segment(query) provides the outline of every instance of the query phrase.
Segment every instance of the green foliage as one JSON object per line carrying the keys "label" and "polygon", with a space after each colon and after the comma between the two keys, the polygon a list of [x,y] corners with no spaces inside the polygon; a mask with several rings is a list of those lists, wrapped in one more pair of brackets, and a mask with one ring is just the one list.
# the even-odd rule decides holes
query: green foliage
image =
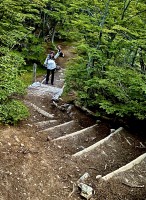
{"label": "green foliage", "polygon": [[0,121],[4,123],[16,123],[17,121],[22,119],[29,115],[26,107],[19,102],[15,100],[13,100],[19,97],[19,96],[24,94],[25,90],[25,87],[23,83],[19,78],[18,73],[18,68],[15,66],[21,66],[21,63],[24,63],[24,60],[19,57],[17,53],[12,53],[9,53],[9,55],[5,56],[2,57],[0,64],[1,64],[0,71]]}
{"label": "green foliage", "polygon": [[115,67],[116,66],[109,66],[103,73],[100,68],[98,73],[94,69],[90,71],[85,66],[78,64],[68,69],[66,81],[66,91],[70,91],[73,90],[78,91],[78,100],[85,106],[93,110],[98,112],[100,109],[100,113],[104,114],[113,115],[119,117],[130,117],[140,119],[145,119],[146,113],[146,77],[143,75],[138,73],[136,70],[132,69]]}
{"label": "green foliage", "polygon": [[24,67],[27,62],[33,61],[37,61],[42,62],[41,58],[44,53],[43,46],[39,39],[35,35],[33,32],[36,28],[36,23],[37,25],[41,22],[40,15],[40,8],[45,7],[44,1],[39,0],[30,2],[29,0],[23,1],[25,0],[4,0],[0,2],[0,41],[1,45],[0,50],[0,107],[0,121],[6,123],[15,123],[20,120],[28,116],[28,111],[26,107],[22,103],[16,100],[21,96],[25,94],[25,85],[20,78],[21,71]]}
{"label": "green foliage", "polygon": [[18,66],[21,66],[22,63],[24,63],[24,60],[16,54],[12,53],[8,55],[10,56],[3,56],[1,60],[1,65],[0,72],[1,76],[0,81],[0,91],[1,93],[0,102],[2,99],[5,100],[14,94],[20,94],[24,93],[24,89],[25,89],[24,85],[20,80],[18,74]]}
{"label": "green foliage", "polygon": [[[28,87],[28,86],[32,84],[32,81],[34,81],[33,68],[33,66],[27,66],[26,65],[25,70],[23,70],[20,77],[21,81],[23,81],[24,85]],[[38,66],[37,67],[36,72],[37,76],[42,76],[43,78],[45,71],[46,73],[46,69],[42,68],[44,67]]]}
{"label": "green foliage", "polygon": [[45,58],[44,56],[45,54],[44,42],[41,41],[41,39],[37,38],[33,35],[29,35],[28,40],[28,41],[30,40],[31,42],[24,45],[26,46],[22,48],[22,54],[25,59],[27,62],[28,63],[34,64],[32,63],[36,62],[39,63],[43,63]]}
{"label": "green foliage", "polygon": [[143,0],[135,2],[130,0],[121,2],[117,1],[91,1],[90,3],[86,1],[76,1],[72,0],[71,8],[69,9],[73,11],[72,28],[72,34],[77,35],[80,44],[77,49],[78,56],[77,60],[73,60],[66,74],[66,91],[70,91],[74,90],[78,95],[78,101],[89,108],[95,111],[100,111],[100,113],[124,118],[125,117],[140,119],[146,119],[146,102],[145,100],[146,96],[145,90],[146,86],[146,78],[144,74],[146,59],[145,53],[146,45],[145,41],[146,33],[146,27],[145,23],[146,17],[145,13],[146,7]]}
{"label": "green foliage", "polygon": [[19,121],[23,119],[28,117],[29,115],[28,109],[19,101],[13,100],[11,101],[9,101],[4,103],[0,105],[0,122],[12,124],[16,124]]}
{"label": "green foliage", "polygon": [[146,102],[145,98],[146,96],[145,85],[146,77],[136,72],[135,70],[123,68],[113,67],[110,66],[106,71],[103,79],[98,80],[98,85],[99,89],[97,91],[98,95],[102,95],[102,99],[96,97],[96,100],[101,108],[105,110],[107,114],[114,114],[121,117],[133,117],[140,119],[144,119],[146,114]]}

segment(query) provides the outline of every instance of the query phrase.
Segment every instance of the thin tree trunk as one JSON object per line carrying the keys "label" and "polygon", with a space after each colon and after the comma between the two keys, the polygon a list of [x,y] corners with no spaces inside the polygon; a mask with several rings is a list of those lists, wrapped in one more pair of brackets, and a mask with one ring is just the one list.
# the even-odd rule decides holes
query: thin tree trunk
{"label": "thin tree trunk", "polygon": [[[132,0],[129,0],[128,3],[127,3],[127,0],[124,1],[124,8],[123,8],[123,13],[122,14],[121,20],[123,20],[124,19],[125,13],[126,12]],[[126,4],[128,4],[126,5]]]}
{"label": "thin tree trunk", "polygon": [[97,48],[98,50],[101,42],[102,34],[102,29],[104,25],[108,12],[109,4],[110,0],[108,0],[108,1],[105,6],[106,6],[105,9],[104,16],[103,16],[100,24],[101,30],[99,34],[99,40],[97,46]]}
{"label": "thin tree trunk", "polygon": [[46,16],[45,18],[45,13],[43,13],[43,22],[42,27],[43,25],[42,30],[42,35],[44,38],[44,31],[45,23],[46,19],[45,21]]}
{"label": "thin tree trunk", "polygon": [[140,48],[140,54],[139,52],[140,57],[139,62],[140,60],[141,71],[144,72],[145,72],[146,65],[145,64],[143,59],[142,48]]}
{"label": "thin tree trunk", "polygon": [[51,41],[54,46],[54,42],[55,32],[56,30],[55,29],[57,25],[58,22],[57,21],[55,25],[54,25],[52,34]]}
{"label": "thin tree trunk", "polygon": [[139,48],[137,48],[132,59],[131,66],[132,67],[134,67],[134,65],[137,53],[138,49]]}

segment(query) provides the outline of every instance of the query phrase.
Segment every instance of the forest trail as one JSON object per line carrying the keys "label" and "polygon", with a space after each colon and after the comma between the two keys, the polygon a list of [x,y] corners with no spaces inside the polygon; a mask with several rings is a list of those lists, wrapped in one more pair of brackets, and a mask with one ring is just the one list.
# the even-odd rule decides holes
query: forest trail
{"label": "forest trail", "polygon": [[[98,122],[88,114],[78,109],[73,105],[65,102],[61,99],[57,102],[53,103],[52,98],[62,90],[64,82],[65,64],[73,56],[73,46],[67,47],[64,45],[62,49],[66,58],[59,58],[56,63],[61,66],[61,69],[56,71],[54,86],[41,84],[37,87],[29,87],[28,92],[24,100],[30,110],[30,117],[17,126],[1,126],[0,135],[0,200],[75,200],[84,199],[81,195],[81,190],[78,185],[90,186],[93,190],[88,190],[87,194],[83,193],[83,195],[89,197],[92,192],[90,200],[142,200],[146,199],[146,149],[144,145],[136,136],[132,135],[123,128],[112,127],[108,124],[104,122]],[[86,173],[87,177],[80,179]],[[37,81],[41,81],[39,76]]]}

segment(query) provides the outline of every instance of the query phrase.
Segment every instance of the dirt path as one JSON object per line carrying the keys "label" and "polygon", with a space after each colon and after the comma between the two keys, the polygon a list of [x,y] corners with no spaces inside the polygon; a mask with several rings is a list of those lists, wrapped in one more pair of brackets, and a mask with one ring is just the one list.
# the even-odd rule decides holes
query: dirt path
{"label": "dirt path", "polygon": [[[39,129],[45,128],[45,125],[41,127],[36,126],[35,123],[49,120],[48,118],[39,113],[30,105],[30,115],[29,119],[20,123],[17,127],[9,126],[1,126],[0,131],[0,199],[3,200],[49,200],[47,199],[53,200],[80,199],[79,195],[71,195],[73,187],[73,182],[74,178],[73,171],[81,176],[78,166],[72,162],[68,155],[63,153],[59,146],[55,146],[52,142],[47,141],[47,137],[38,133]],[[52,105],[52,100],[51,102],[52,95],[50,94],[39,95],[38,93],[36,96],[36,91],[28,90],[28,94],[24,100],[32,103],[47,112],[54,114],[55,118],[51,121],[57,121],[57,124],[65,122],[71,120],[70,115],[65,111],[61,111]],[[72,54],[69,50],[73,47],[69,47],[66,49],[62,48],[66,58],[60,58],[57,60],[57,64],[62,66],[63,70],[66,62]],[[84,121],[89,119],[78,111],[76,111],[74,107],[71,112],[75,114],[74,118],[79,116],[83,118]],[[60,69],[55,74],[55,82],[54,87],[60,86],[56,79],[59,79]],[[81,122],[81,126],[83,126],[85,122]],[[93,123],[91,119],[88,124]],[[52,122],[50,122],[49,126],[52,126]]]}
{"label": "dirt path", "polygon": [[[115,136],[110,138],[108,144],[96,148],[96,153],[83,154],[80,158],[73,158],[72,154],[83,150],[89,146],[109,136],[110,132],[110,128],[114,128],[102,122],[98,124],[88,115],[77,109],[72,105],[61,101],[59,109],[53,104],[51,100],[54,93],[51,93],[52,87],[50,86],[34,89],[29,89],[25,101],[29,102],[30,116],[28,119],[20,123],[17,127],[9,126],[1,126],[0,131],[0,200],[74,200],[83,199],[80,195],[80,191],[77,186],[77,181],[86,171],[91,175],[87,183],[96,191],[91,200],[116,200],[120,199],[135,200],[146,199],[146,187],[144,179],[146,174],[145,163],[135,169],[141,173],[137,174],[137,183],[133,183],[135,187],[121,184],[121,180],[124,174],[116,175],[121,178],[106,182],[101,182],[95,177],[98,175],[105,175],[120,167],[145,152],[145,148],[136,148],[142,143],[130,135]],[[72,53],[73,47],[66,47],[62,45],[65,58],[59,58],[57,61],[62,68],[55,73],[55,80],[54,89],[63,87],[63,81],[62,81],[66,63],[68,59],[74,55]],[[132,179],[128,177],[131,172],[131,177],[136,177],[134,169],[130,172],[124,173],[128,180]],[[52,118],[39,113],[43,111],[52,114]],[[115,159],[118,155],[118,164],[112,160]],[[138,175],[141,177],[141,182],[139,183]],[[119,149],[121,150],[118,154],[114,154]],[[121,156],[124,149],[126,149],[123,156]],[[108,161],[108,166],[106,163],[106,158]],[[40,109],[38,113],[36,108]],[[96,159],[96,165],[93,164]],[[54,141],[57,137],[61,137]],[[113,155],[112,159],[109,155]],[[101,158],[98,160],[98,155]],[[33,103],[36,107],[33,107]],[[72,134],[72,136],[66,136]]]}

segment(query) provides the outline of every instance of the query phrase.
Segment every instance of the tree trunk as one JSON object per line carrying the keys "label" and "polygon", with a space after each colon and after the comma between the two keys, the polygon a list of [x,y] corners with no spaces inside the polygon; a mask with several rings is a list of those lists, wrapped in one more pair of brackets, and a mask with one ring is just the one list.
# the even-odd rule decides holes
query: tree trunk
{"label": "tree trunk", "polygon": [[99,40],[97,46],[97,48],[98,50],[101,43],[102,33],[102,29],[104,25],[107,15],[108,15],[109,5],[110,0],[108,0],[105,6],[104,16],[103,14],[101,22],[100,24],[101,30],[99,34]]}
{"label": "tree trunk", "polygon": [[[124,6],[122,15],[121,20],[123,20],[125,15],[125,13],[129,6],[132,0],[129,0],[128,3],[127,2],[127,0],[124,1]],[[127,3],[127,5],[125,4]]]}
{"label": "tree trunk", "polygon": [[53,28],[51,40],[51,41],[54,46],[54,42],[55,32],[56,30],[55,29],[57,25],[58,22],[56,22]]}
{"label": "tree trunk", "polygon": [[140,54],[139,52],[140,57],[139,62],[140,60],[141,71],[144,72],[145,72],[146,65],[145,64],[143,59],[142,48],[140,48]]}
{"label": "tree trunk", "polygon": [[138,49],[139,48],[137,48],[132,59],[131,66],[132,67],[134,67],[134,65],[137,53]]}

